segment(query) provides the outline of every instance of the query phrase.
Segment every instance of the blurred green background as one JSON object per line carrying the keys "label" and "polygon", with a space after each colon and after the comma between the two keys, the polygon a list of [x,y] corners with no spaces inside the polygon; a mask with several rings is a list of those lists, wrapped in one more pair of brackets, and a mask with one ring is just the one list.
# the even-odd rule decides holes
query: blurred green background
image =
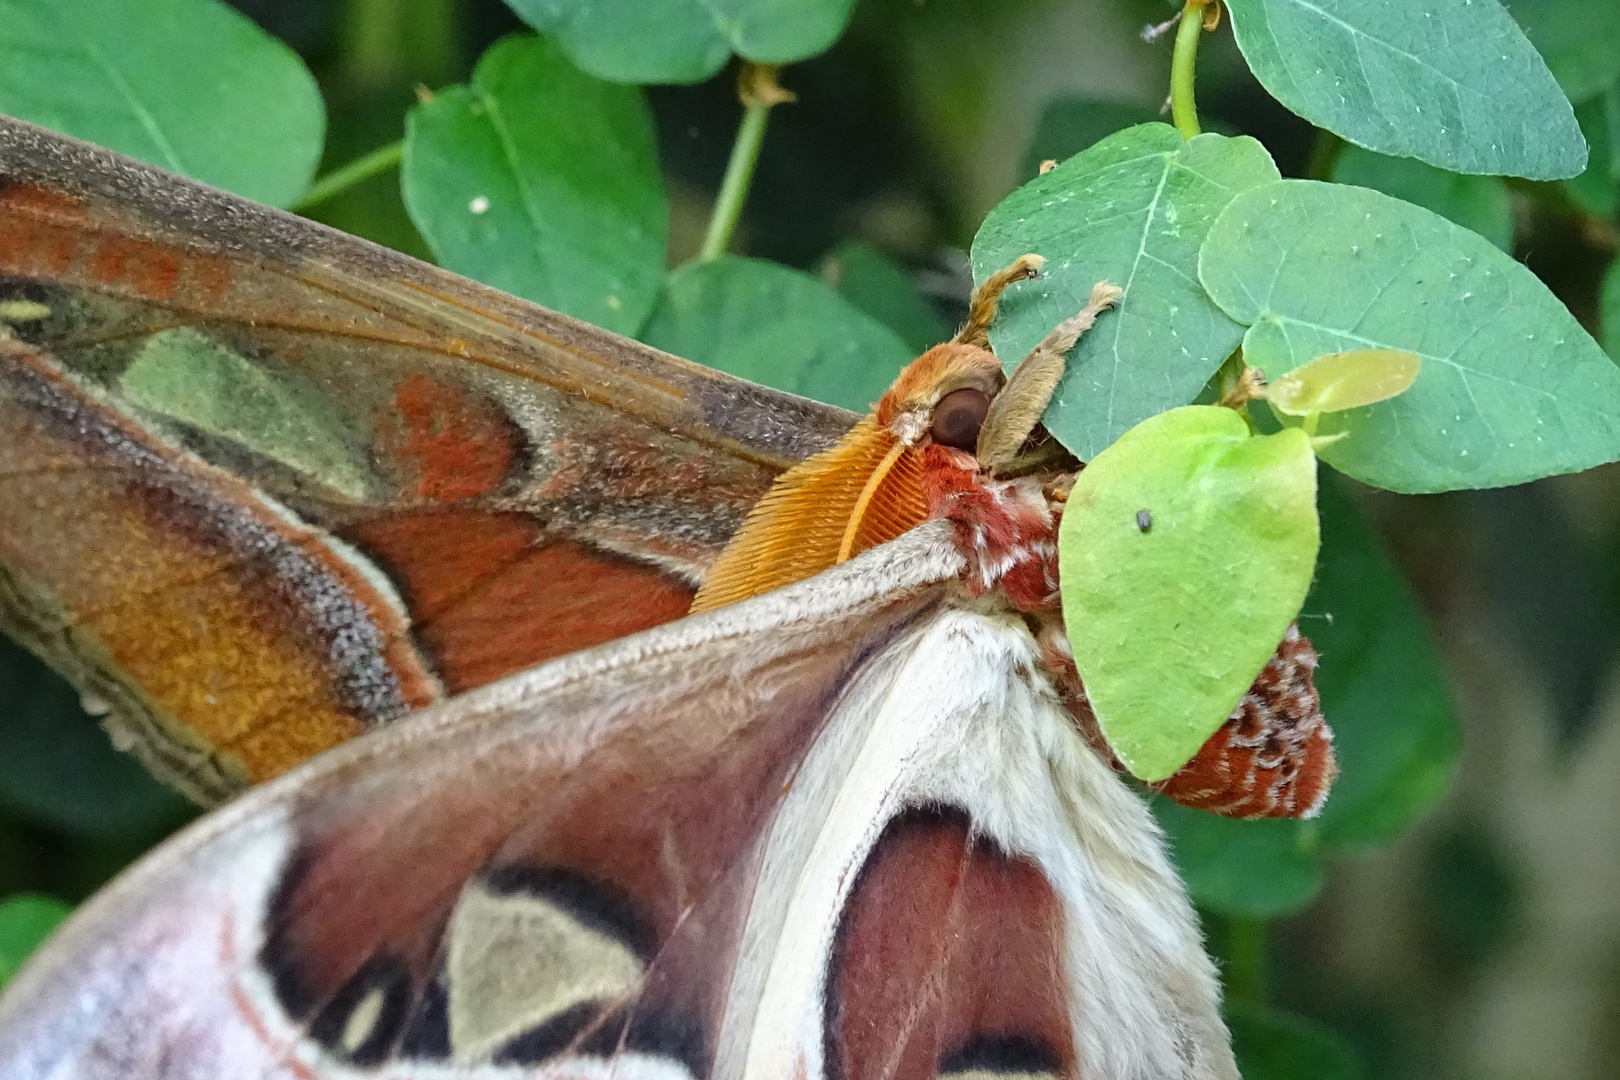
{"label": "blurred green background", "polygon": [[[1620,466],[1514,488],[1421,498],[1346,487],[1392,552],[1430,622],[1463,728],[1461,765],[1444,799],[1392,845],[1335,858],[1318,893],[1312,863],[1294,893],[1314,900],[1271,924],[1207,909],[1206,927],[1238,1004],[1232,1019],[1250,1078],[1304,1075],[1585,1080],[1620,1075],[1620,734],[1620,689],[1613,678],[1620,633]],[[863,0],[837,45],[781,74],[799,101],[774,110],[734,249],[817,273],[917,349],[962,318],[970,282],[965,250],[984,214],[1049,158],[1063,159],[1118,128],[1159,117],[1168,81],[1170,35],[1144,42],[1141,30],[1176,13],[1158,0]],[[66,685],[13,644],[0,638],[0,894],[9,900],[16,942],[0,931],[0,977],[53,910],[33,897],[76,903],[193,812],[112,747]],[[1204,128],[1260,138],[1286,175],[1371,184],[1449,214],[1524,260],[1597,335],[1600,286],[1620,240],[1606,118],[1598,106],[1577,102],[1595,153],[1587,176],[1557,184],[1460,177],[1415,165],[1396,178],[1277,105],[1248,73],[1227,32],[1214,33],[1201,48],[1198,93]],[[398,140],[419,90],[465,81],[485,47],[523,26],[502,0],[241,0],[233,5],[302,55],[319,80],[330,116],[321,174]],[[697,86],[648,86],[671,209],[670,266],[696,253],[739,121],[731,69]],[[305,209],[308,216],[421,257],[430,253],[405,212],[394,170]],[[1266,1059],[1264,1002],[1339,1034],[1358,1060],[1310,1066]],[[1401,603],[1399,581],[1371,571],[1352,579],[1370,608]],[[1620,67],[1590,82],[1620,94]],[[1521,21],[1557,4],[1512,4]]]}

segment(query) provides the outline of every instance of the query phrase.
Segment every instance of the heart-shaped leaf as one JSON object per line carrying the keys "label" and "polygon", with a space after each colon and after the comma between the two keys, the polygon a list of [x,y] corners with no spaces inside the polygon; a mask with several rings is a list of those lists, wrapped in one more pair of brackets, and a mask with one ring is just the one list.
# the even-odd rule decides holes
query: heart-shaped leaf
{"label": "heart-shaped leaf", "polygon": [[1260,83],[1289,110],[1357,144],[1384,154],[1414,157],[1452,172],[1554,179],[1576,175],[1585,167],[1586,150],[1567,98],[1524,33],[1496,0],[1339,0],[1327,5],[1308,0],[1227,0],[1238,45]]}
{"label": "heart-shaped leaf", "polygon": [[1210,224],[1237,192],[1273,181],[1280,175],[1264,149],[1253,139],[1207,134],[1186,141],[1170,126],[1156,122],[1118,132],[1015,191],[988,215],[973,242],[972,263],[978,282],[1028,251],[1047,257],[1040,278],[1009,289],[991,333],[992,346],[1010,369],[1058,323],[1083,307],[1097,281],[1107,280],[1123,288],[1123,298],[1077,345],[1044,420],[1051,432],[1082,460],[1089,460],[1131,426],[1155,414],[1192,401],[1241,338],[1241,330],[1214,305],[1196,281],[1197,250]]}
{"label": "heart-shaped leaf", "polygon": [[1461,736],[1441,662],[1411,592],[1345,492],[1345,481],[1325,470],[1318,492],[1321,538],[1315,581],[1298,620],[1324,659],[1315,674],[1324,713],[1332,727],[1340,771],[1320,817],[1311,821],[1238,821],[1178,807],[1164,799],[1155,800],[1154,810],[1171,838],[1173,854],[1194,899],[1209,910],[1250,918],[1271,918],[1300,909],[1315,896],[1323,880],[1323,858],[1337,850],[1359,850],[1388,843],[1412,825],[1446,790],[1458,764]]}
{"label": "heart-shaped leaf", "polygon": [[878,399],[914,354],[893,332],[843,299],[822,280],[770,261],[724,255],[687,265],[670,274],[668,286],[641,336],[648,344],[753,381],[862,412]]}
{"label": "heart-shaped leaf", "polygon": [[320,159],[325,127],[325,108],[316,82],[295,52],[219,0],[3,0],[0,11],[0,111],[113,149],[160,167],[271,205],[288,206],[305,190]]}
{"label": "heart-shaped leaf", "polygon": [[1315,462],[1307,436],[1297,428],[1257,437],[1235,411],[1214,406],[1187,406],[1154,417],[1129,431],[1082,470],[1063,515],[1058,543],[1064,614],[1079,673],[1107,740],[1133,774],[1149,783],[1166,778],[1188,761],[1230,714],[1279,643],[1307,594],[1318,545]]}
{"label": "heart-shaped leaf", "polygon": [[1590,467],[1620,457],[1620,371],[1533,273],[1478,235],[1432,213],[1370,190],[1292,179],[1246,192],[1234,199],[1210,230],[1199,259],[1200,279],[1229,316],[1250,326],[1244,338],[1245,360],[1275,378],[1318,356],[1356,349],[1399,349],[1419,355],[1423,367],[1411,389],[1387,402],[1323,416],[1318,435],[1348,434],[1320,451],[1324,460],[1362,481],[1396,491],[1419,492],[1505,485]]}
{"label": "heart-shaped leaf", "polygon": [[651,114],[639,90],[594,78],[576,69],[553,44],[527,33],[506,38],[484,53],[469,85],[445,89],[409,114],[400,183],[408,211],[440,263],[458,272],[616,332],[634,334],[649,313],[663,282],[668,220]]}

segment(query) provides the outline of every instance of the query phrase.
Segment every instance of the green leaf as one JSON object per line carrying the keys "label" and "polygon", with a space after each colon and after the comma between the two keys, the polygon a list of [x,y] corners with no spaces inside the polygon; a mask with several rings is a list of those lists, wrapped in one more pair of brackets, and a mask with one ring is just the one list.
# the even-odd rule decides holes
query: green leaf
{"label": "green leaf", "polygon": [[1228,0],[1237,44],[1261,84],[1286,107],[1311,122],[1379,153],[1413,157],[1453,172],[1555,179],[1576,175],[1585,167],[1585,147],[1568,100],[1522,31],[1496,0],[1338,0],[1328,5],[1309,0]]}
{"label": "green leaf", "polygon": [[1168,125],[1154,123],[1120,131],[1017,190],[992,211],[975,237],[971,259],[978,282],[1028,251],[1048,259],[1040,278],[1009,289],[990,337],[996,352],[1010,369],[1059,322],[1081,309],[1096,282],[1107,279],[1125,290],[1115,312],[1104,315],[1077,346],[1044,421],[1055,436],[1083,460],[1090,460],[1136,422],[1193,400],[1241,339],[1241,329],[1217,309],[1195,279],[1197,250],[1211,222],[1237,192],[1277,180],[1279,173],[1264,149],[1254,139],[1205,134],[1186,142]]}
{"label": "green leaf", "polygon": [[1130,127],[1159,121],[1160,114],[1157,108],[1137,103],[1067,97],[1053,100],[1045,106],[1024,155],[1018,176],[1028,178],[1038,175],[1041,163],[1048,160],[1062,162],[1110,135]]}
{"label": "green leaf", "polygon": [[1351,1046],[1332,1029],[1313,1020],[1248,1002],[1229,1001],[1224,1008],[1242,1080],[1362,1080],[1364,1072]]}
{"label": "green leaf", "polygon": [[1408,587],[1345,492],[1343,479],[1324,474],[1318,498],[1323,540],[1315,584],[1303,608],[1300,625],[1323,658],[1315,674],[1324,713],[1334,733],[1334,747],[1340,771],[1316,825],[1325,847],[1360,848],[1385,844],[1405,830],[1445,792],[1457,766],[1462,740],[1442,665],[1425,622]]}
{"label": "green leaf", "polygon": [[1334,162],[1331,179],[1337,183],[1370,188],[1423,207],[1481,235],[1505,251],[1512,251],[1513,223],[1509,192],[1505,181],[1496,176],[1467,176],[1439,169],[1411,158],[1389,157],[1351,145],[1344,148]]}
{"label": "green leaf", "polygon": [[1173,857],[1193,900],[1203,908],[1225,915],[1271,919],[1304,908],[1320,892],[1325,875],[1312,833],[1295,821],[1278,819],[1238,820],[1180,806],[1160,797],[1153,802],[1154,812],[1169,838]]}
{"label": "green leaf", "polygon": [[878,399],[913,354],[904,341],[842,298],[820,279],[771,262],[723,254],[715,259],[688,264],[672,273],[665,291],[641,335],[648,344],[752,381],[864,412]]}
{"label": "green leaf", "polygon": [[1599,315],[1604,346],[1609,356],[1620,363],[1620,258],[1611,263],[1603,278],[1599,303]]}
{"label": "green leaf", "polygon": [[71,908],[59,901],[45,896],[22,894],[9,897],[0,902],[0,986],[11,979],[23,963],[71,912]]}
{"label": "green leaf", "polygon": [[555,38],[578,66],[602,78],[631,83],[689,83],[701,81],[718,71],[733,52],[752,61],[781,64],[806,59],[824,51],[838,38],[847,23],[854,0],[613,0],[507,0],[509,6],[530,25]]}
{"label": "green leaf", "polygon": [[1165,779],[1186,763],[1231,714],[1299,611],[1310,583],[1318,542],[1315,502],[1315,459],[1305,434],[1296,428],[1256,437],[1236,411],[1214,406],[1186,406],[1152,418],[1129,431],[1081,472],[1063,515],[1058,544],[1063,610],[1079,673],[1108,742],[1133,774],[1147,783]]}
{"label": "green leaf", "polygon": [[1616,83],[1601,94],[1577,107],[1576,116],[1591,149],[1586,170],[1579,175],[1563,182],[1564,190],[1581,209],[1597,217],[1613,218],[1620,207],[1620,83]]}
{"label": "green leaf", "polygon": [[470,85],[451,87],[410,112],[400,180],[407,209],[438,260],[450,269],[616,332],[634,335],[654,303],[663,282],[668,220],[651,114],[639,90],[595,79],[575,69],[554,45],[532,35],[516,35],[500,41],[481,58]]}
{"label": "green leaf", "polygon": [[717,72],[731,55],[731,47],[714,22],[702,0],[616,0],[611,4],[596,0],[507,0],[508,5],[526,22],[555,40],[579,68],[601,78],[626,83],[691,83],[703,81]]}
{"label": "green leaf", "polygon": [[1620,73],[1620,5],[1608,0],[1510,0],[1509,9],[1572,102],[1583,102],[1598,93]]}
{"label": "green leaf", "polygon": [[1317,358],[1273,381],[1267,389],[1267,400],[1275,410],[1294,416],[1336,412],[1369,405],[1394,397],[1409,388],[1420,370],[1420,360],[1414,354],[1398,350],[1364,349],[1331,354]]}
{"label": "green leaf", "polygon": [[1320,355],[1362,348],[1394,348],[1416,353],[1423,367],[1411,390],[1387,402],[1323,417],[1317,435],[1349,434],[1320,451],[1324,460],[1359,480],[1394,491],[1419,492],[1506,485],[1556,473],[1581,470],[1620,457],[1620,371],[1533,273],[1479,236],[1423,209],[1365,189],[1291,179],[1238,195],[1211,228],[1199,259],[1200,279],[1229,316],[1251,326],[1244,338],[1245,360],[1274,378]]}
{"label": "green leaf", "polygon": [[822,263],[822,274],[844,298],[900,336],[915,355],[950,338],[951,330],[939,312],[919,291],[909,276],[872,245],[858,240],[841,243]]}
{"label": "green leaf", "polygon": [[113,149],[160,167],[272,205],[291,205],[308,185],[320,158],[325,125],[324,105],[314,79],[297,55],[241,14],[215,0],[0,0],[0,111]]}
{"label": "green leaf", "polygon": [[132,756],[117,751],[96,722],[81,709],[79,696],[59,677],[9,639],[0,636],[0,702],[0,806],[15,817],[85,840],[151,843],[196,813],[182,797],[152,778]]}

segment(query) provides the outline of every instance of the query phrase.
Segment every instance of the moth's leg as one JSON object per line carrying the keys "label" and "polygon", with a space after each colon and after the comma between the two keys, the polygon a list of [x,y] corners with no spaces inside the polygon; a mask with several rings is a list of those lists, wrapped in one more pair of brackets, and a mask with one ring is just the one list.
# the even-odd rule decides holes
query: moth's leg
{"label": "moth's leg", "polygon": [[988,349],[988,330],[997,313],[1000,295],[1013,283],[1035,277],[1045,262],[1044,257],[1034,254],[1024,254],[1006,267],[994,273],[973,291],[970,299],[968,320],[953,339],[953,343],[966,344]]}
{"label": "moth's leg", "polygon": [[1026,356],[991,403],[979,435],[976,455],[982,468],[993,474],[1013,460],[1040,419],[1065,370],[1067,353],[1093,324],[1098,316],[1118,301],[1123,294],[1121,289],[1107,282],[1099,282],[1093,288],[1087,303],[1079,312],[1060,323]]}

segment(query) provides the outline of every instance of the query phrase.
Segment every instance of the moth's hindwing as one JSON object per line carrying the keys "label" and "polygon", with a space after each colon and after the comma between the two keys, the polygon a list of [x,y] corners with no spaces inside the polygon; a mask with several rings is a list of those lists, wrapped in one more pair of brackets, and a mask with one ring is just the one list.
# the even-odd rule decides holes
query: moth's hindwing
{"label": "moth's hindwing", "polygon": [[0,999],[0,1077],[4,1080],[405,1077],[837,1078],[843,1080],[1010,1075],[1098,1080],[1235,1080],[1213,978],[1189,907],[1144,805],[1083,742],[1040,666],[1036,643],[1021,618],[964,596],[949,524],[937,521],[802,584],[547,664],[353,741],[197,824],[79,913]]}

